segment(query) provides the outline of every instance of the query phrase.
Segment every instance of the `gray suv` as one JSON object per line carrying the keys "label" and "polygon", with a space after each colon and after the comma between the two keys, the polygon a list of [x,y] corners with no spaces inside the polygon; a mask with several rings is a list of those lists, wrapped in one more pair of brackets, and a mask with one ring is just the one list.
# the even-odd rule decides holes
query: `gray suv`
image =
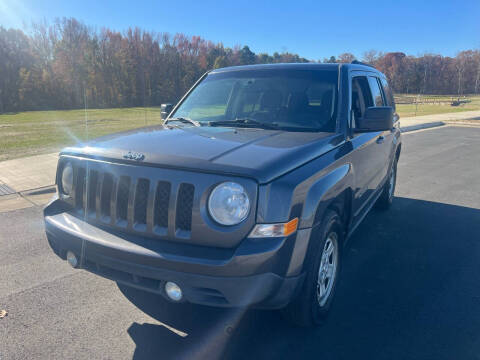
{"label": "gray suv", "polygon": [[58,193],[44,211],[47,237],[54,252],[74,267],[81,268],[128,286],[156,293],[173,302],[188,302],[213,306],[282,309],[285,316],[296,324],[306,326],[319,324],[328,312],[340,276],[342,250],[351,234],[374,205],[387,210],[392,202],[395,187],[397,163],[401,149],[401,138],[392,94],[384,75],[373,68],[360,63],[348,64],[285,64],[242,66],[219,69],[206,73],[172,110],[167,104],[161,107],[168,116],[163,125],[138,129],[101,138],[84,145],[66,148],[60,154],[56,181]]}

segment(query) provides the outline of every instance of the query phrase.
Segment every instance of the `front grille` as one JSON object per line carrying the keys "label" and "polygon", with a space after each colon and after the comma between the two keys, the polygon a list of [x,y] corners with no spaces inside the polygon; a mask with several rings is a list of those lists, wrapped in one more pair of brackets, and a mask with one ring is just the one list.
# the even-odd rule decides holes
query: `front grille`
{"label": "front grille", "polygon": [[168,228],[168,211],[171,189],[171,183],[164,181],[160,181],[157,185],[154,208],[154,222],[155,226],[162,228]]}
{"label": "front grille", "polygon": [[101,214],[103,218],[109,219],[111,214],[111,202],[113,190],[113,178],[112,174],[106,173],[103,178],[102,184],[101,197]]}
{"label": "front grille", "polygon": [[[248,217],[240,226],[224,227],[214,222],[208,214],[208,198],[213,188],[223,182],[235,180],[245,188],[252,204],[256,204],[258,185],[254,180],[238,176],[232,179],[232,175],[156,166],[150,163],[126,162],[76,156],[65,154],[60,156],[59,170],[66,161],[72,163],[74,178],[72,195],[68,197],[60,193],[60,199],[68,205],[69,213],[84,221],[103,229],[126,241],[135,242],[142,246],[162,246],[162,251],[177,243],[216,248],[235,248],[241,240],[247,237],[255,223],[255,211],[251,211]],[[56,181],[61,181],[59,171]],[[187,256],[197,256],[193,253]]]}
{"label": "front grille", "polygon": [[86,183],[86,171],[84,168],[80,167],[75,169],[74,173],[76,173],[75,195],[76,203],[75,205],[77,209],[82,210],[84,207],[84,194]]}
{"label": "front grille", "polygon": [[96,197],[98,181],[98,172],[94,170],[90,170],[88,173],[87,182],[88,182],[87,193],[87,212],[91,215],[95,214],[96,210]]}
{"label": "front grille", "polygon": [[130,188],[130,178],[125,176],[121,176],[120,179],[117,192],[117,202],[116,213],[118,221],[127,221],[128,211],[128,203]]}
{"label": "front grille", "polygon": [[149,193],[149,189],[150,183],[148,179],[138,179],[136,188],[135,197],[134,216],[135,224],[140,225],[146,225],[147,221],[147,205]]}
{"label": "front grille", "polygon": [[[194,184],[184,183],[173,186],[170,181],[156,180],[117,174],[113,171],[103,171],[103,167],[90,168],[89,166],[83,167],[77,164],[75,170],[74,193],[74,201],[77,214],[88,215],[86,219],[99,221],[106,225],[135,232],[148,233],[153,236],[167,236],[171,235],[189,239],[192,226],[192,212],[194,200],[195,188]],[[177,199],[172,203],[170,199]]]}
{"label": "front grille", "polygon": [[182,183],[180,186],[179,191],[177,206],[176,221],[176,228],[180,230],[189,231],[191,230],[192,212],[191,210],[192,208],[194,196],[194,186],[191,184]]}

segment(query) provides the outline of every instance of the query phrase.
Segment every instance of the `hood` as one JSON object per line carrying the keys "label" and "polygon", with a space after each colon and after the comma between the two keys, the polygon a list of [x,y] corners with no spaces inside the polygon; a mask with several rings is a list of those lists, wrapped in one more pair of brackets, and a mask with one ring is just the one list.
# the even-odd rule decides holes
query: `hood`
{"label": "hood", "polygon": [[[260,183],[266,183],[336,147],[343,139],[342,135],[317,132],[291,132],[250,128],[200,127],[172,127],[154,126],[106,136],[87,143],[64,149],[60,154],[66,154],[139,164],[146,166],[160,166],[244,176],[256,179]],[[143,154],[142,161],[129,160],[123,157],[129,152]]]}

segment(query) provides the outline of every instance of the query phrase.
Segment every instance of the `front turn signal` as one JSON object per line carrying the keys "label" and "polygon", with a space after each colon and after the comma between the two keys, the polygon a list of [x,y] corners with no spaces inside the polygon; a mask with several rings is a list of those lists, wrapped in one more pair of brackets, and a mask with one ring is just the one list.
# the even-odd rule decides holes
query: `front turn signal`
{"label": "front turn signal", "polygon": [[257,224],[252,231],[249,236],[251,238],[280,237],[288,236],[296,232],[298,225],[298,218],[295,218],[286,223],[264,224]]}

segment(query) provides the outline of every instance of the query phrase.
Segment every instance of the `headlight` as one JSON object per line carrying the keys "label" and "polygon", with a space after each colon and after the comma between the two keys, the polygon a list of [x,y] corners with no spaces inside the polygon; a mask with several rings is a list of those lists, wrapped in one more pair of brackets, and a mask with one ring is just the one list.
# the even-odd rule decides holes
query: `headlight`
{"label": "headlight", "polygon": [[61,189],[64,195],[71,195],[73,186],[73,168],[71,163],[67,162],[63,167],[61,178]]}
{"label": "headlight", "polygon": [[250,208],[250,204],[248,196],[244,188],[240,184],[232,182],[224,182],[215,187],[210,196],[208,202],[208,209],[210,214],[215,221],[222,225],[236,225],[243,221],[248,215]]}

